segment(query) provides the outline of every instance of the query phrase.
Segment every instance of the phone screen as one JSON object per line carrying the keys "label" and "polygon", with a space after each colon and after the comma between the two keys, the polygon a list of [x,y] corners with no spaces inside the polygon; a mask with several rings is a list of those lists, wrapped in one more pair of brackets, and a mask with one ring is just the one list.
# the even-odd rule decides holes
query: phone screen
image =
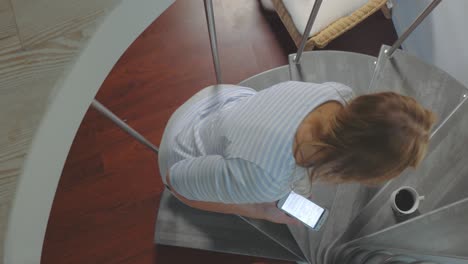
{"label": "phone screen", "polygon": [[281,209],[313,228],[315,228],[316,224],[320,219],[325,210],[325,209],[317,205],[300,195],[293,192],[291,192],[282,206]]}

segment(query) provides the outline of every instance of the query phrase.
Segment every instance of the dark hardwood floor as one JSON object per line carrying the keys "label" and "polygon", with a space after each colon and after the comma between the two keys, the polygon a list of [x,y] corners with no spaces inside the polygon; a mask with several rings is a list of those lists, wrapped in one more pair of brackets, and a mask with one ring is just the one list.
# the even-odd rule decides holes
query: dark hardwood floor
{"label": "dark hardwood floor", "polygon": [[[89,109],[76,136],[65,165],[55,198],[48,226],[43,250],[42,263],[158,263],[290,263],[244,256],[240,256],[153,245],[154,227],[160,196],[163,189],[157,165],[157,157],[92,109]],[[130,47],[115,66],[102,86],[97,96],[99,100],[158,146],[167,121],[174,110],[197,91],[215,82],[205,17],[202,1],[179,0],[151,25]],[[247,0],[239,1],[219,0],[214,2],[222,71],[225,83],[236,83],[253,75],[287,63],[287,54],[295,52],[295,47],[281,22],[275,15],[262,10],[258,1]],[[382,43],[391,44],[395,38],[394,25],[379,12],[363,23],[330,44],[327,48],[352,51],[376,55]]]}

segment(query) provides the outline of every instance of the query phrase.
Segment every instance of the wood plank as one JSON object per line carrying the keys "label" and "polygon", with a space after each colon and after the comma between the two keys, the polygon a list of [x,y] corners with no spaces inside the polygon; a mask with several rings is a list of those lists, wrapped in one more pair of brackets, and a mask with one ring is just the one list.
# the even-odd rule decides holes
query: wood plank
{"label": "wood plank", "polygon": [[3,219],[5,219],[7,217],[10,210],[11,200],[0,200],[0,218],[3,221],[0,221],[0,258],[3,258],[4,243],[3,234],[5,233],[7,225],[7,221],[4,221]]}
{"label": "wood plank", "polygon": [[[34,57],[38,59],[42,57],[35,53],[30,56],[24,56],[8,64],[16,67],[19,71],[9,71],[2,67],[3,72],[0,75],[0,128],[0,147],[1,151],[0,160],[0,201],[9,209],[10,203],[14,196],[16,188],[16,184],[19,176],[30,144],[35,131],[45,110],[50,93],[53,89],[54,83],[62,71],[58,65],[51,61],[47,61],[40,63],[34,63],[30,58]],[[10,210],[6,209],[1,212],[0,217],[2,224],[0,228],[0,241],[4,240],[5,228]],[[4,65],[2,59],[0,55],[0,65]],[[54,63],[53,66],[47,62]],[[0,251],[0,258],[3,254]],[[0,250],[4,250],[2,246]]]}
{"label": "wood plank", "polygon": [[[22,49],[17,34],[0,40],[0,152],[0,240],[3,244],[10,204],[15,194],[17,180],[21,172],[32,139],[49,101],[53,98],[57,82],[65,72],[66,68],[78,53],[89,36],[81,32],[74,32],[49,41],[37,46],[33,49],[27,50]],[[3,245],[0,247],[0,258],[2,255]]]}
{"label": "wood plank", "polygon": [[56,81],[64,72],[65,67],[76,55],[81,45],[62,37],[47,43],[33,50],[25,51],[11,49],[14,51],[0,55],[0,104],[1,108],[0,115],[2,130],[0,130],[0,147],[2,151],[0,158],[1,169],[0,179],[7,178],[17,175],[34,132],[53,93]]}
{"label": "wood plank", "polygon": [[16,23],[12,7],[11,6],[10,0],[0,0],[0,55],[13,52],[19,51],[21,48],[21,44],[16,26]]}
{"label": "wood plank", "polygon": [[17,31],[16,24],[13,11],[11,5],[10,0],[0,0],[0,43],[2,39],[17,35]]}
{"label": "wood plank", "polygon": [[0,56],[3,55],[8,54],[12,54],[21,50],[21,43],[19,38],[18,35],[15,34],[1,39],[0,40]]}
{"label": "wood plank", "polygon": [[75,1],[71,0],[39,0],[35,1],[23,0],[11,0],[17,23],[19,33],[23,46],[28,49],[34,46],[68,33],[78,31],[91,26],[96,23],[97,19],[114,7],[121,0],[102,0],[98,1],[90,0]]}
{"label": "wood plank", "polygon": [[[6,227],[9,216],[11,203],[16,191],[16,185],[32,140],[49,104],[54,98],[56,92],[60,87],[60,81],[67,73],[73,61],[93,34],[100,19],[112,9],[121,0],[87,1],[55,1],[51,0],[29,1],[0,0],[0,176],[0,259],[3,259],[3,246]],[[26,44],[24,49],[21,42]]]}

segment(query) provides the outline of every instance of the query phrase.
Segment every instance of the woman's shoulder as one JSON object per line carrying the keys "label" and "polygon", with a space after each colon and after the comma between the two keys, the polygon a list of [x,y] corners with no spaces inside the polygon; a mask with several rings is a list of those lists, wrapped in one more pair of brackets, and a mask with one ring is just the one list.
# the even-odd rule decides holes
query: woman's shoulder
{"label": "woman's shoulder", "polygon": [[290,80],[292,81],[287,81],[276,84],[267,89],[289,88],[309,88],[324,89],[331,88],[344,92],[352,92],[351,88],[345,84],[337,82],[328,82],[318,83],[308,82],[294,81]]}
{"label": "woman's shoulder", "polygon": [[285,81],[272,86],[269,88],[262,91],[269,90],[271,94],[272,93],[279,94],[286,94],[293,97],[298,96],[304,100],[310,99],[310,97],[315,98],[314,100],[330,100],[330,97],[335,98],[337,94],[345,103],[349,103],[355,96],[352,88],[343,83],[333,82],[314,83],[310,82],[290,81]]}
{"label": "woman's shoulder", "polygon": [[336,92],[342,100],[346,102],[344,103],[349,103],[355,96],[354,92],[351,87],[348,86],[344,84],[336,82],[325,82],[327,83],[323,83],[323,85],[331,88],[336,91]]}

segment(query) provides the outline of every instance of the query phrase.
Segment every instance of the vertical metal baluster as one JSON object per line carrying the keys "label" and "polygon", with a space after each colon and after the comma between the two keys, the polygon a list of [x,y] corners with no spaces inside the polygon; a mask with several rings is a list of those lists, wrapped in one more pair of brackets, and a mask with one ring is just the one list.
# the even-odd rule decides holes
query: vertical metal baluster
{"label": "vertical metal baluster", "polygon": [[316,0],[314,4],[303,34],[301,42],[295,57],[293,61],[297,64],[300,63],[300,60],[304,49],[311,30],[319,10],[322,3],[322,0]]}
{"label": "vertical metal baluster", "polygon": [[223,83],[222,82],[222,78],[218,52],[217,43],[216,31],[214,17],[213,5],[212,0],[204,0],[205,11],[208,27],[210,42],[211,49],[213,61],[214,66],[215,70],[217,84]]}
{"label": "vertical metal baluster", "polygon": [[123,130],[138,141],[156,153],[158,153],[159,149],[143,136],[135,130],[128,125],[122,120],[113,113],[107,108],[98,101],[95,98],[92,103],[92,106],[99,112],[106,117]]}
{"label": "vertical metal baluster", "polygon": [[442,0],[433,0],[425,9],[416,19],[406,30],[397,40],[387,52],[386,51],[387,56],[391,57],[396,49],[398,49],[398,48],[423,20],[433,11]]}

